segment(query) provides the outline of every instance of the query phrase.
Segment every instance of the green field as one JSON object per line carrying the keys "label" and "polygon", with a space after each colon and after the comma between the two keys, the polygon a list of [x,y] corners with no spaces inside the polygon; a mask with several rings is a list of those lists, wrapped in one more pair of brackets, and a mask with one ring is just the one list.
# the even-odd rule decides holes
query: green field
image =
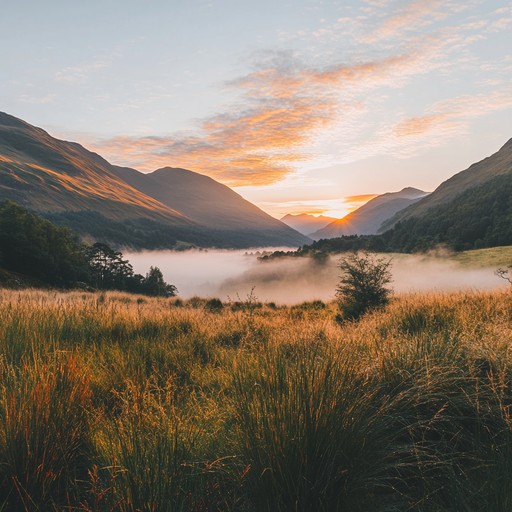
{"label": "green field", "polygon": [[103,294],[0,290],[0,510],[167,511],[505,511],[512,510],[512,351],[512,295],[508,292],[397,296],[385,310],[363,318],[359,323],[335,323],[335,304],[307,303],[293,307],[277,307],[248,300],[227,305],[201,300],[151,299],[114,293]]}
{"label": "green field", "polygon": [[454,254],[453,259],[465,267],[506,267],[512,265],[512,246],[505,246],[503,247],[498,247],[466,251]]}

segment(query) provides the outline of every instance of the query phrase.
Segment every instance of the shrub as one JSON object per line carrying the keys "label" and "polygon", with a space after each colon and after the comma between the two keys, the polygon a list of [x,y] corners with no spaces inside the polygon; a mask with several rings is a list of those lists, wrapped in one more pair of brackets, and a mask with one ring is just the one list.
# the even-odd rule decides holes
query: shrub
{"label": "shrub", "polygon": [[205,310],[214,313],[218,313],[222,311],[224,306],[221,300],[217,298],[211,298],[206,302],[205,306]]}
{"label": "shrub", "polygon": [[392,260],[379,257],[373,254],[362,252],[350,254],[341,258],[338,266],[342,272],[336,293],[341,314],[341,319],[356,320],[368,311],[385,306],[389,301],[390,290],[385,286],[391,282],[391,273],[389,269]]}

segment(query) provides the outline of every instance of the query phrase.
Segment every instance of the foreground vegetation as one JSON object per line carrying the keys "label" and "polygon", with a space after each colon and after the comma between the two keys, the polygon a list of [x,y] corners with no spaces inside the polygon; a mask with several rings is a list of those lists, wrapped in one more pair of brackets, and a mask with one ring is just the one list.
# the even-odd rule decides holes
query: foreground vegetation
{"label": "foreground vegetation", "polygon": [[175,296],[177,292],[176,286],[165,283],[161,270],[152,266],[146,276],[134,273],[132,265],[124,259],[122,253],[114,250],[105,244],[97,242],[90,246],[81,242],[77,234],[65,228],[57,226],[12,201],[0,202],[0,285],[7,287],[20,288],[29,286],[89,289],[117,290],[154,296]]}
{"label": "foreground vegetation", "polygon": [[512,302],[510,292],[402,296],[393,300],[383,311],[365,316],[357,323],[334,321],[336,306],[315,302],[292,307],[259,304],[253,298],[225,305],[218,300],[145,298],[112,292],[106,294],[0,290],[0,510],[164,511],[509,511],[512,507],[512,352]]}

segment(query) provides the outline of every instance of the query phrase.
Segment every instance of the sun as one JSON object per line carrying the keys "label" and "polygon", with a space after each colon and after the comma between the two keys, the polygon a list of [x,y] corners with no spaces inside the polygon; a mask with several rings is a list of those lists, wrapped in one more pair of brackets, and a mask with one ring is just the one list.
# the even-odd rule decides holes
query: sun
{"label": "sun", "polygon": [[338,219],[340,219],[344,217],[350,213],[350,210],[342,206],[340,206],[340,207],[327,210],[322,213],[323,216],[332,217]]}

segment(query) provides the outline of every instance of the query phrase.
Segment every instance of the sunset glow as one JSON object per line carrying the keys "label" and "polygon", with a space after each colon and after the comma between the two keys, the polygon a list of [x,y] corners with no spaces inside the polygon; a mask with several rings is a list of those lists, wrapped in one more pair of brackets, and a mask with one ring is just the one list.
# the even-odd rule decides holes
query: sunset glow
{"label": "sunset glow", "polygon": [[46,128],[53,135],[78,141],[116,164],[148,172],[166,166],[187,168],[207,175],[229,186],[277,218],[287,213],[322,214],[340,218],[376,195],[410,186],[432,191],[441,181],[496,150],[511,137],[509,118],[512,112],[512,7],[504,0],[439,1],[403,0],[236,2],[230,0],[177,2],[94,1],[78,4],[56,0],[51,6],[31,0],[3,5],[3,16],[11,21],[0,34],[4,49],[0,86],[3,110]]}

